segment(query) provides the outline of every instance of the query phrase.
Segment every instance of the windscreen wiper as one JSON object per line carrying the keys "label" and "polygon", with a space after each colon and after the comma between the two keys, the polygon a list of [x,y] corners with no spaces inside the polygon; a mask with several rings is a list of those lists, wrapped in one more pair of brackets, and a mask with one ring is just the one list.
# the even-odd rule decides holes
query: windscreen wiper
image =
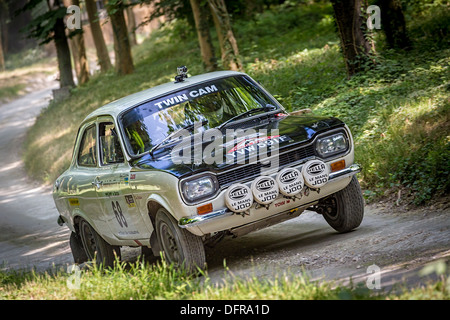
{"label": "windscreen wiper", "polygon": [[269,104],[268,103],[265,107],[261,107],[248,110],[229,119],[220,125],[218,128],[220,130],[230,123],[231,122],[235,121],[250,115],[254,113],[261,112],[275,111],[282,110],[282,109],[273,105]]}
{"label": "windscreen wiper", "polygon": [[[160,142],[150,149],[149,153],[153,158],[153,153],[158,149],[169,141],[170,141],[172,137],[173,137],[181,131],[184,130],[190,130],[194,129],[195,125],[197,125],[197,124],[195,121],[194,123],[187,125],[173,132],[166,137]],[[201,126],[202,126],[206,125],[209,121],[208,120],[204,120],[201,122]]]}

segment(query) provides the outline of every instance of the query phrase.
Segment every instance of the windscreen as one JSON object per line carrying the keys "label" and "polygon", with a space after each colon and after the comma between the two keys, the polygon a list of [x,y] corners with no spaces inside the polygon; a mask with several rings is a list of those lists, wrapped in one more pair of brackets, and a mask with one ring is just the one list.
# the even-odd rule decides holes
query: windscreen
{"label": "windscreen", "polygon": [[122,125],[130,154],[134,156],[145,153],[175,131],[198,122],[206,123],[203,128],[204,130],[216,127],[235,116],[251,109],[264,107],[275,102],[250,79],[244,76],[232,76],[234,77],[223,78],[196,85],[170,94],[145,103],[126,112],[121,118]]}

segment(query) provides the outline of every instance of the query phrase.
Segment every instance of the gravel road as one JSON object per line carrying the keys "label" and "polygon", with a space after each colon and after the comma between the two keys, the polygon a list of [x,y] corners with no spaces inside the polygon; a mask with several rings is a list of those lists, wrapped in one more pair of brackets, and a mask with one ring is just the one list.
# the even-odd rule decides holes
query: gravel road
{"label": "gravel road", "polygon": [[41,109],[47,106],[52,94],[52,89],[58,88],[55,81],[50,88],[34,92],[9,103],[0,105],[0,263],[10,268],[23,268],[36,267],[39,271],[48,268],[54,264],[71,263],[72,259],[67,239],[69,235],[68,229],[59,227],[56,223],[58,215],[51,193],[51,188],[39,185],[27,177],[22,160],[22,147],[27,130],[32,126]]}
{"label": "gravel road", "polygon": [[[225,277],[223,266],[225,261],[230,275],[270,277],[286,273],[297,274],[304,272],[314,279],[336,280],[346,283],[351,279],[355,282],[364,281],[369,276],[368,267],[374,265],[380,268],[382,289],[405,280],[409,285],[425,281],[417,273],[425,264],[438,259],[450,260],[450,210],[446,204],[439,207],[408,211],[367,206],[364,219],[359,229],[345,234],[338,234],[316,213],[307,211],[297,218],[269,228],[235,239],[227,238],[212,249],[207,249],[208,273],[215,282]],[[73,264],[68,242],[69,233],[67,228],[56,225],[57,213],[49,187],[39,185],[27,178],[21,158],[22,146],[26,131],[30,127],[42,108],[47,105],[51,94],[51,88],[33,93],[7,104],[0,105],[0,262],[3,268],[25,268],[34,267],[40,271],[54,266]],[[138,250],[124,250],[124,257],[132,260]]]}

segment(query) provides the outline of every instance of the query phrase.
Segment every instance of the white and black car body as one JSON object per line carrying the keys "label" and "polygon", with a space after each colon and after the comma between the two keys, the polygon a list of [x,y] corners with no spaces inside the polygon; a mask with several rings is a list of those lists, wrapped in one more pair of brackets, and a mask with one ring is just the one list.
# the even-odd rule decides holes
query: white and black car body
{"label": "white and black car body", "polygon": [[326,221],[339,232],[346,232],[358,227],[362,220],[364,207],[360,188],[355,176],[361,169],[354,161],[354,144],[350,130],[343,122],[335,118],[315,116],[311,113],[290,114],[263,88],[246,74],[236,72],[223,71],[185,78],[146,90],[115,101],[92,112],[81,124],[75,144],[71,166],[55,182],[54,199],[60,215],[59,224],[65,223],[72,232],[71,245],[76,263],[92,259],[97,255],[97,260],[110,266],[122,246],[140,246],[157,256],[162,250],[168,260],[191,269],[205,264],[204,244],[214,242],[226,235],[239,236],[298,216],[308,208],[324,215]]}

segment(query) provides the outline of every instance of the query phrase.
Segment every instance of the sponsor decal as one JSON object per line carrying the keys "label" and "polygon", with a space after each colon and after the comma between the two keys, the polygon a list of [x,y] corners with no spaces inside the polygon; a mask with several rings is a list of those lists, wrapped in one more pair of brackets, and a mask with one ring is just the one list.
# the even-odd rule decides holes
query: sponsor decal
{"label": "sponsor decal", "polygon": [[315,189],[319,188],[323,186],[328,182],[329,176],[329,169],[327,165],[323,161],[319,160],[310,160],[304,164],[302,168],[302,172],[304,179],[305,184],[309,187]]}
{"label": "sponsor decal", "polygon": [[243,199],[248,193],[248,191],[245,187],[241,186],[238,186],[231,190],[229,195],[231,200],[235,201]]}
{"label": "sponsor decal", "polygon": [[80,204],[78,199],[76,198],[69,198],[68,201],[69,201],[69,205],[72,206],[79,206]]}
{"label": "sponsor decal", "polygon": [[276,181],[272,177],[268,176],[260,176],[254,180],[251,187],[255,201],[259,203],[264,205],[268,204],[272,202],[277,198],[279,194],[278,185]]}
{"label": "sponsor decal", "polygon": [[170,96],[153,103],[160,109],[162,109],[173,106],[183,102],[191,100],[195,98],[215,92],[219,91],[215,84],[214,85],[206,86],[194,90],[190,90],[186,92]]}
{"label": "sponsor decal", "polygon": [[228,189],[225,195],[225,201],[227,206],[231,211],[236,212],[243,212],[248,210],[251,206],[253,202],[253,198],[252,193],[249,187],[243,184],[232,184]]}
{"label": "sponsor decal", "polygon": [[285,135],[279,136],[281,135],[268,135],[270,136],[254,137],[244,137],[240,138],[238,143],[234,147],[227,151],[227,156],[235,157],[238,155],[243,155],[246,153],[254,153],[258,152],[258,148],[265,148],[282,143],[282,142],[291,140],[291,138]]}
{"label": "sponsor decal", "polygon": [[293,196],[301,192],[304,185],[304,181],[303,177],[301,173],[298,169],[294,168],[285,168],[280,171],[277,176],[276,180],[279,186],[281,193],[286,196]]}
{"label": "sponsor decal", "polygon": [[317,162],[312,164],[307,167],[307,172],[311,175],[318,175],[324,172],[325,168],[325,165],[326,164]]}
{"label": "sponsor decal", "polygon": [[277,207],[283,206],[287,204],[290,204],[291,200],[287,199],[289,200],[283,200],[279,202],[274,203],[274,206]]}
{"label": "sponsor decal", "polygon": [[107,197],[113,197],[118,196],[121,194],[117,191],[109,191],[111,192],[106,192],[103,194]]}
{"label": "sponsor decal", "polygon": [[125,195],[125,200],[129,208],[133,208],[136,207],[135,201],[134,200],[133,195]]}

